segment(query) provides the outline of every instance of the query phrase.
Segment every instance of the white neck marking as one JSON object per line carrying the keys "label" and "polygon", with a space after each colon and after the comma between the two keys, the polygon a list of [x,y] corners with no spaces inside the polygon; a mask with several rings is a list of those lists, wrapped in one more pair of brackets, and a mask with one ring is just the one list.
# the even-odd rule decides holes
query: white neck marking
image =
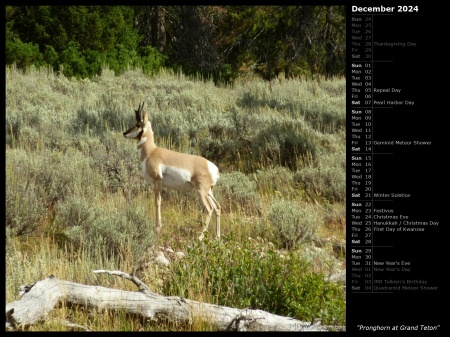
{"label": "white neck marking", "polygon": [[147,137],[142,137],[138,143],[138,146],[143,144],[147,141]]}
{"label": "white neck marking", "polygon": [[143,148],[140,146],[143,144],[147,141],[147,137],[143,137],[143,139],[142,137],[138,143],[137,147],[138,151],[138,157],[141,158],[141,156]]}

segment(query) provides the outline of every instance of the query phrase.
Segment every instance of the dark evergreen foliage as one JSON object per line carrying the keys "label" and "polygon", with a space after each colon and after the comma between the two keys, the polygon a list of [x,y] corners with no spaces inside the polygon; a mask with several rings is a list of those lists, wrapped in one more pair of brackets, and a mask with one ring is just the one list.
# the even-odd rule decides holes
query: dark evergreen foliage
{"label": "dark evergreen foliage", "polygon": [[345,8],[341,6],[133,6],[6,6],[6,65],[15,63],[19,67],[51,65],[55,70],[61,70],[66,76],[87,77],[97,76],[105,65],[119,74],[130,66],[143,68],[145,73],[152,73],[165,66],[191,74],[200,74],[206,78],[213,78],[215,82],[229,82],[250,71],[270,80],[283,74],[286,78],[323,75],[327,77],[345,75]]}

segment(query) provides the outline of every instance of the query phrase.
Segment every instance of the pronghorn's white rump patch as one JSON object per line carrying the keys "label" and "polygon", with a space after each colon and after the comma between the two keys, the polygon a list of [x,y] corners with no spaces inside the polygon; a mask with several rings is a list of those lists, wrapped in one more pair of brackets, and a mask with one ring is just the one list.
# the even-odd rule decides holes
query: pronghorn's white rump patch
{"label": "pronghorn's white rump patch", "polygon": [[212,180],[212,184],[215,185],[217,182],[219,178],[219,171],[216,165],[209,161],[207,161],[208,169],[211,175]]}
{"label": "pronghorn's white rump patch", "polygon": [[192,175],[190,171],[176,167],[163,165],[160,165],[160,175],[162,178],[162,183],[163,187],[167,187],[179,191],[185,191],[192,190],[193,186],[191,182]]}

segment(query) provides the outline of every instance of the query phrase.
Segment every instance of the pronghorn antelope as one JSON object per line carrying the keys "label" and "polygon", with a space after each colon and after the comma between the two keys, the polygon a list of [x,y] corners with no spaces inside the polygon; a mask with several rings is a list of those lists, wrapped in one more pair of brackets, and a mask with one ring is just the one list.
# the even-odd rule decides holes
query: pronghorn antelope
{"label": "pronghorn antelope", "polygon": [[147,113],[143,112],[144,102],[135,111],[137,124],[122,134],[129,139],[136,139],[138,142],[137,149],[139,158],[145,179],[154,185],[157,230],[159,231],[162,227],[161,216],[161,190],[163,186],[178,191],[188,191],[193,189],[197,191],[200,197],[202,203],[207,212],[205,223],[201,234],[199,240],[203,239],[213,212],[216,214],[216,236],[220,239],[220,206],[214,197],[212,192],[213,186],[217,183],[219,176],[219,172],[217,166],[203,157],[177,152],[156,146],[154,140],[154,134]]}

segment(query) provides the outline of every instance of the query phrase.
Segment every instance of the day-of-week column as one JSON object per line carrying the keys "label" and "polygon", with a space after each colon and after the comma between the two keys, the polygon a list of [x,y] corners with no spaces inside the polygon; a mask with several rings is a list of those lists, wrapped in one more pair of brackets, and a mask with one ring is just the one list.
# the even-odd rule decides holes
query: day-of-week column
{"label": "day-of-week column", "polygon": [[356,15],[351,17],[351,32],[350,89],[351,93],[350,106],[350,143],[351,159],[350,168],[351,172],[350,177],[351,202],[350,215],[351,219],[350,258],[351,292],[372,292],[372,264],[372,180],[372,74],[372,15]]}

